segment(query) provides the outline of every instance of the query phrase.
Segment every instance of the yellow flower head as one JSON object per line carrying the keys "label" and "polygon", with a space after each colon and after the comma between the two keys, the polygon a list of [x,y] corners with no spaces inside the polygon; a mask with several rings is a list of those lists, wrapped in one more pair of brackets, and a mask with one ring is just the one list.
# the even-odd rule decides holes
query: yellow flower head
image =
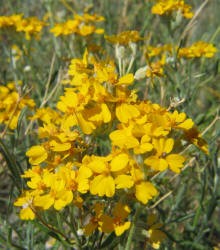
{"label": "yellow flower head", "polygon": [[192,7],[191,6],[184,3],[184,1],[180,0],[159,0],[152,8],[152,12],[153,14],[164,15],[168,15],[174,11],[180,11],[185,18],[192,18],[194,14],[191,12],[190,11]]}
{"label": "yellow flower head", "polygon": [[118,44],[121,45],[126,46],[130,43],[136,43],[141,40],[144,40],[144,38],[141,38],[136,30],[132,30],[134,31],[125,31],[117,35],[109,36],[105,35],[105,39],[109,42],[114,44]]}

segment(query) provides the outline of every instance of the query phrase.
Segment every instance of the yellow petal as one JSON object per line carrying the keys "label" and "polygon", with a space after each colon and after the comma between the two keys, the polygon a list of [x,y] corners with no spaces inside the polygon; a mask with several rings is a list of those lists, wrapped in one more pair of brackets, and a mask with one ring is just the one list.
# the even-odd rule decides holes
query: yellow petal
{"label": "yellow petal", "polygon": [[116,187],[117,189],[126,188],[131,188],[134,184],[134,182],[131,176],[127,175],[120,175],[116,177],[115,180]]}
{"label": "yellow petal", "polygon": [[129,105],[129,104],[124,103],[116,107],[116,115],[119,121],[123,123],[127,123],[128,121],[129,120],[133,118],[138,117],[140,115],[140,111],[133,105]]}
{"label": "yellow petal", "polygon": [[33,212],[30,207],[25,208],[21,209],[20,214],[21,221],[22,220],[33,220],[35,218],[35,214]]}
{"label": "yellow petal", "polygon": [[130,74],[125,75],[119,79],[118,83],[115,85],[130,85],[134,82],[134,78],[133,74],[130,73]]}
{"label": "yellow petal", "polygon": [[103,104],[101,105],[103,118],[104,123],[107,123],[111,121],[111,112],[109,110],[108,106],[105,104]]}
{"label": "yellow petal", "polygon": [[134,153],[137,154],[143,154],[143,153],[151,151],[153,149],[153,145],[150,143],[144,143],[139,146],[140,147],[134,148]]}
{"label": "yellow petal", "polygon": [[111,233],[114,229],[113,223],[113,219],[109,216],[104,214],[100,217],[99,226],[99,228],[102,232],[107,233]]}
{"label": "yellow petal", "polygon": [[157,156],[151,156],[147,158],[146,158],[144,162],[145,164],[149,166],[153,169],[157,171],[163,171],[167,169],[168,168],[168,164],[166,160],[162,158],[158,158]]}
{"label": "yellow petal", "polygon": [[168,153],[170,153],[173,148],[174,142],[175,141],[171,138],[170,138],[166,140],[165,139],[163,152]]}
{"label": "yellow petal", "polygon": [[129,159],[127,154],[123,153],[124,154],[120,154],[114,158],[113,159],[110,164],[111,166],[111,171],[119,171],[123,169],[127,166]]}
{"label": "yellow petal", "polygon": [[105,165],[104,161],[102,161],[98,159],[96,160],[94,160],[88,164],[88,166],[93,172],[98,173],[103,173],[106,169],[106,163]]}
{"label": "yellow petal", "polygon": [[152,183],[148,182],[141,182],[140,184],[136,185],[135,190],[135,195],[137,199],[138,200],[142,202],[144,204],[145,204],[151,199],[158,194],[158,192]]}
{"label": "yellow petal", "polygon": [[34,165],[38,165],[39,164],[45,160],[46,160],[48,155],[44,147],[40,146],[32,146],[26,153],[26,154],[29,158],[29,160],[30,164]]}
{"label": "yellow petal", "polygon": [[53,139],[50,143],[51,149],[56,152],[60,152],[69,150],[71,148],[71,144],[69,143],[58,143],[54,140]]}
{"label": "yellow petal", "polygon": [[168,162],[169,166],[169,167],[173,172],[178,173],[180,172],[180,168],[182,168],[184,166],[183,163],[185,160],[186,159],[182,156],[177,154],[172,154],[167,156],[166,157],[166,161]]}
{"label": "yellow petal", "polygon": [[121,235],[127,230],[130,228],[131,222],[126,222],[119,225],[116,225],[115,228],[115,232],[116,236],[120,236]]}

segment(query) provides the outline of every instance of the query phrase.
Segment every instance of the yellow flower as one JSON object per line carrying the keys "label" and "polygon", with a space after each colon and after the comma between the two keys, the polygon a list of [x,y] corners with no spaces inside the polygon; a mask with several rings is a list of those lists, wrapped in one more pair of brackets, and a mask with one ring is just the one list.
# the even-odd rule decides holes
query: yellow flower
{"label": "yellow flower", "polygon": [[35,217],[35,215],[32,208],[33,206],[33,197],[29,191],[25,191],[14,203],[15,206],[21,206],[22,208],[20,212],[20,216],[21,220],[33,220]]}
{"label": "yellow flower", "polygon": [[100,226],[100,230],[105,233],[110,233],[113,231],[115,231],[116,236],[120,236],[121,235],[127,230],[130,228],[131,222],[124,222],[124,218],[125,220],[128,216],[130,212],[130,208],[126,205],[120,202],[119,202],[115,205],[113,213],[113,218],[107,215],[103,214],[100,218],[99,224]]}
{"label": "yellow flower", "polygon": [[185,48],[180,48],[178,51],[178,57],[181,58],[181,57],[188,58],[202,57],[203,56],[207,58],[210,58],[214,56],[214,55],[217,51],[216,46],[215,48],[213,44],[209,44],[202,41],[197,41],[199,42],[196,42],[189,47]]}
{"label": "yellow flower", "polygon": [[178,129],[188,130],[192,128],[194,124],[195,123],[191,120],[193,119],[186,119],[186,114],[182,112],[183,113],[178,113],[178,111],[176,110],[172,113],[167,113],[169,125],[173,128]]}
{"label": "yellow flower", "polygon": [[43,27],[48,25],[48,24],[39,20],[35,17],[32,17],[24,18],[22,13],[18,15],[13,15],[9,17],[3,16],[0,17],[0,28],[5,27],[11,26],[15,28],[17,32],[24,32],[27,40],[30,40],[32,33],[37,39],[39,33],[42,29]]}
{"label": "yellow flower", "polygon": [[187,131],[184,131],[184,133],[183,138],[190,142],[191,143],[192,143],[199,148],[206,154],[209,154],[208,149],[208,147],[206,141],[203,139],[202,138],[201,134],[199,132],[197,127],[194,127]]}
{"label": "yellow flower", "polygon": [[190,11],[192,7],[191,6],[184,3],[184,1],[176,0],[159,0],[152,8],[152,10],[151,10],[153,14],[164,15],[168,15],[174,11],[180,11],[184,17],[188,18],[192,18],[193,17],[193,13],[191,12]]}
{"label": "yellow flower", "polygon": [[104,204],[98,203],[97,203],[93,206],[94,212],[95,210],[95,215],[90,218],[90,222],[86,225],[85,226],[83,229],[84,229],[84,232],[87,237],[92,234],[95,229],[99,227],[99,225],[100,217],[102,216],[104,207]]}
{"label": "yellow flower", "polygon": [[157,153],[145,159],[144,163],[149,166],[153,169],[157,171],[163,171],[167,169],[169,167],[173,172],[178,173],[180,172],[180,168],[184,167],[183,166],[183,161],[184,163],[185,159],[183,156],[176,154],[168,154],[172,151],[174,144],[174,140],[171,138],[168,139],[162,138],[158,139],[153,139],[152,143],[156,152]]}
{"label": "yellow flower", "polygon": [[141,40],[145,40],[142,38],[141,38],[136,30],[132,30],[134,31],[124,31],[121,33],[117,35],[109,36],[105,35],[105,39],[109,42],[115,44],[119,44],[125,46],[127,46],[130,42],[135,43],[136,43]]}
{"label": "yellow flower", "polygon": [[165,233],[164,233],[159,229],[164,225],[160,223],[156,223],[157,217],[157,215],[155,214],[149,214],[147,217],[147,222],[148,228],[147,232],[145,229],[143,233],[147,236],[147,242],[149,242],[152,246],[155,249],[159,249],[160,245],[160,244],[166,237]]}
{"label": "yellow flower", "polygon": [[50,29],[50,32],[54,33],[55,36],[66,35],[72,34],[75,33],[82,36],[86,36],[90,35],[94,33],[99,34],[103,34],[105,30],[96,28],[95,23],[98,22],[104,21],[104,17],[100,16],[95,15],[97,14],[91,15],[87,14],[89,13],[84,13],[84,15],[82,16],[75,14],[74,15],[74,19],[66,21],[66,22],[58,24],[54,24],[56,25],[54,27]]}
{"label": "yellow flower", "polygon": [[[34,100],[28,97],[29,96],[20,97],[20,98],[15,86],[16,85],[14,82],[10,82],[5,86],[0,86],[0,123],[3,123],[9,126],[10,129],[14,129],[17,127],[18,119],[20,115],[22,109],[26,106],[32,111],[35,105]],[[18,85],[22,85],[22,81],[18,81]]]}
{"label": "yellow flower", "polygon": [[134,192],[137,200],[142,202],[144,204],[148,204],[146,203],[158,194],[158,192],[156,188],[155,188],[153,184],[149,182],[144,180],[144,174],[140,169],[136,167],[137,168],[133,167],[131,171],[131,175],[134,182],[135,188]]}
{"label": "yellow flower", "polygon": [[72,202],[73,198],[73,194],[71,190],[66,189],[65,183],[64,179],[60,178],[59,173],[55,174],[51,173],[47,173],[49,174],[45,174],[43,178],[46,185],[50,190],[48,194],[46,194],[39,196],[35,197],[34,202],[35,206],[39,207],[45,210],[49,209],[52,205],[56,210],[60,210],[68,204]]}

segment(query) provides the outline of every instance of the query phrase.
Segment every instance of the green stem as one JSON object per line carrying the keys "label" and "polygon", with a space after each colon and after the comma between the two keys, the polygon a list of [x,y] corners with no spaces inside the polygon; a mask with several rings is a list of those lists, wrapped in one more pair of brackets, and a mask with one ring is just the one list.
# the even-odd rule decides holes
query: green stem
{"label": "green stem", "polygon": [[[49,18],[51,26],[54,27],[53,13],[52,12],[51,3],[47,3],[46,6],[47,10],[50,15]],[[56,53],[58,56],[59,58],[61,55],[60,48],[57,40],[55,36],[53,34],[52,38],[53,36],[53,40]]]}
{"label": "green stem", "polygon": [[129,65],[127,69],[126,73],[127,75],[130,71],[134,62],[135,58],[133,55],[130,61]]}
{"label": "green stem", "polygon": [[135,214],[133,218],[133,222],[130,229],[128,237],[128,240],[126,245],[125,250],[130,250],[131,248],[132,240],[134,235],[135,229],[136,224],[138,219],[141,212],[141,208],[142,208],[140,203],[138,203],[137,206]]}

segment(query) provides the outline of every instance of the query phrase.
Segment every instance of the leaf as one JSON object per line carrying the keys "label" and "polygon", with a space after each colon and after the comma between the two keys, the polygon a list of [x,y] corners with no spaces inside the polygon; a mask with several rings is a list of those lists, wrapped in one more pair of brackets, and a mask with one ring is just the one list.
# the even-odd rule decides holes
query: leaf
{"label": "leaf", "polygon": [[14,184],[20,191],[22,188],[22,180],[20,175],[22,174],[18,165],[16,162],[14,155],[11,154],[7,149],[7,148],[1,139],[0,140],[0,150],[2,154],[3,154],[5,159],[7,163],[7,165],[15,181],[14,180]]}

